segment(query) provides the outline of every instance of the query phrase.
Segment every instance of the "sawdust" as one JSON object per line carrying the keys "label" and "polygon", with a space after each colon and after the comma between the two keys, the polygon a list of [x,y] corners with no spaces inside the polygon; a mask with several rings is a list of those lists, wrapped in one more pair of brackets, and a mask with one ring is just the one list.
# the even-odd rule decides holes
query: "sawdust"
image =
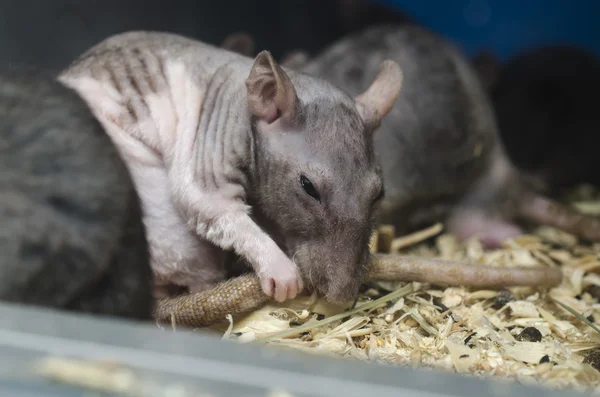
{"label": "sawdust", "polygon": [[[316,296],[302,297],[280,304],[273,302],[247,315],[229,318],[229,324],[211,327],[228,338],[243,343],[264,343],[321,355],[339,356],[366,361],[452,371],[473,376],[506,378],[525,383],[536,383],[550,388],[600,391],[600,374],[590,357],[600,348],[600,333],[593,328],[600,320],[600,244],[587,244],[568,234],[546,227],[534,228],[526,235],[506,241],[503,248],[486,252],[476,238],[461,243],[452,235],[443,232],[442,225],[434,225],[424,231],[396,238],[391,227],[383,226],[371,243],[372,251],[392,251],[407,254],[462,260],[495,266],[543,266],[560,268],[564,276],[562,284],[548,291],[519,287],[501,291],[479,290],[471,288],[445,288],[419,283],[367,283],[352,310],[353,302],[340,306],[330,304]],[[571,202],[582,211],[594,214],[600,213],[600,195],[586,186],[568,197]]]}

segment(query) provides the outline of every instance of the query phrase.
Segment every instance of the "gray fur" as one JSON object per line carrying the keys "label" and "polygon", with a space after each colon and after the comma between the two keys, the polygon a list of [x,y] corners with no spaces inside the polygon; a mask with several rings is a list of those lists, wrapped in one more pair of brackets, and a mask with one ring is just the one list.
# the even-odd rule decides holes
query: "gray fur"
{"label": "gray fur", "polygon": [[20,72],[0,73],[0,300],[150,321],[152,313],[152,277],[139,202],[128,171],[111,141],[80,97],[50,77],[34,72]]}

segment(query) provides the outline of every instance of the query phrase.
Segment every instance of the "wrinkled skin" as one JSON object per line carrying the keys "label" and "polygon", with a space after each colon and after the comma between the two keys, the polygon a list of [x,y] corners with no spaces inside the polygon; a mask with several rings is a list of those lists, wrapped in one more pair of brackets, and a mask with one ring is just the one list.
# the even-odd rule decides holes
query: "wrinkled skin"
{"label": "wrinkled skin", "polygon": [[228,51],[177,35],[155,32],[127,32],[109,38],[87,51],[61,75],[61,81],[78,91],[84,97],[117,145],[131,170],[143,203],[153,268],[158,280],[156,291],[173,283],[194,292],[205,290],[224,279],[227,262],[226,251],[243,259],[258,274],[263,292],[279,301],[294,298],[304,287],[315,288],[332,301],[345,301],[356,295],[368,257],[368,243],[375,203],[381,196],[381,179],[373,151],[373,132],[391,108],[400,90],[403,75],[395,62],[382,61],[370,84],[359,94],[351,96],[323,80],[281,68],[268,51],[262,51],[253,59],[241,55],[236,39],[223,45],[236,50]]}
{"label": "wrinkled skin", "polygon": [[[364,125],[349,97],[323,97],[318,106],[311,104],[309,109],[300,109],[288,130],[277,134],[255,134],[259,155],[256,160],[258,172],[252,199],[256,200],[255,212],[259,222],[279,243],[299,267],[309,287],[315,288],[330,300],[342,302],[347,301],[357,293],[369,261],[368,245],[374,222],[375,207],[382,197],[382,177],[373,150],[372,133]],[[315,186],[312,196],[301,185],[301,176],[305,176]]]}

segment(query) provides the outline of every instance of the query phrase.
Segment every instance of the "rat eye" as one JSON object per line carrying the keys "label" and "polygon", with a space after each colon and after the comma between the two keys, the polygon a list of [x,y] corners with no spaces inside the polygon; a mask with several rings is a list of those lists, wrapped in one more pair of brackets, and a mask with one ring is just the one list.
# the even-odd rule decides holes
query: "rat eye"
{"label": "rat eye", "polygon": [[379,193],[375,199],[375,202],[377,202],[381,200],[385,197],[385,190],[383,186],[382,186]]}
{"label": "rat eye", "polygon": [[307,194],[308,194],[315,199],[320,202],[320,197],[316,189],[312,183],[311,184],[310,180],[303,175],[300,176],[300,181],[301,185]]}

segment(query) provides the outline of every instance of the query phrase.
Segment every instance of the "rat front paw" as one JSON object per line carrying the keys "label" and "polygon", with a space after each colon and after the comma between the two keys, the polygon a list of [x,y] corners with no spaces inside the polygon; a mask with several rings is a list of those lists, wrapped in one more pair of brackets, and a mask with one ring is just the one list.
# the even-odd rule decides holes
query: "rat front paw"
{"label": "rat front paw", "polygon": [[266,295],[274,297],[276,301],[281,302],[286,300],[295,298],[301,291],[303,287],[303,282],[299,270],[295,264],[288,259],[289,264],[281,263],[263,270],[259,275],[263,291]]}

